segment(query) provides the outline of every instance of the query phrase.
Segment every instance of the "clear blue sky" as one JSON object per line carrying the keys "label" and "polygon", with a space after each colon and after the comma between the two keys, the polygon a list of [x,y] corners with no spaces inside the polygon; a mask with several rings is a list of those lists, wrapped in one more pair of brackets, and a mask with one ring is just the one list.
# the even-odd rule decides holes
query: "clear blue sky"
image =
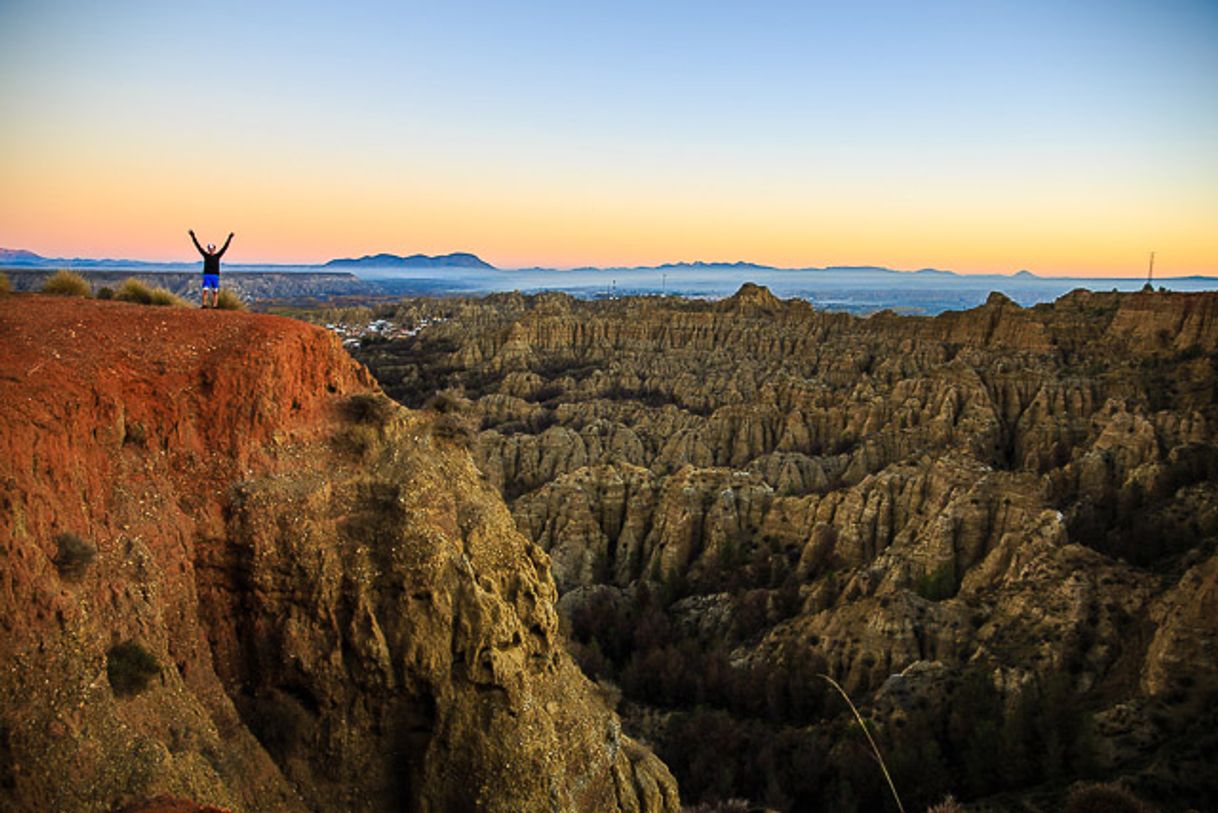
{"label": "clear blue sky", "polygon": [[1036,270],[1043,273],[1138,273],[1152,247],[1179,273],[1218,270],[1218,2],[1004,3],[568,3],[77,3],[0,0],[0,186],[0,243],[48,253],[186,256],[180,233],[190,223],[209,233],[240,232],[246,259],[309,260],[370,251],[476,251],[500,265],[612,263],[741,258],[788,265],[876,262],[901,267],[933,265],[967,271]]}

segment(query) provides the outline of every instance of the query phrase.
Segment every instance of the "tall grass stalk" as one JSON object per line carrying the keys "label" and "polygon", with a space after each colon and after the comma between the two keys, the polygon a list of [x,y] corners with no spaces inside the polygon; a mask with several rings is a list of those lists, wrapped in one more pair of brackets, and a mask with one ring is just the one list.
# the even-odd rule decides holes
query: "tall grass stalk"
{"label": "tall grass stalk", "polygon": [[875,741],[870,733],[860,712],[840,684],[831,677],[825,674],[818,675],[825,680],[838,692],[848,705],[867,739],[887,782],[900,813],[905,813],[905,809],[897,791],[889,770]]}

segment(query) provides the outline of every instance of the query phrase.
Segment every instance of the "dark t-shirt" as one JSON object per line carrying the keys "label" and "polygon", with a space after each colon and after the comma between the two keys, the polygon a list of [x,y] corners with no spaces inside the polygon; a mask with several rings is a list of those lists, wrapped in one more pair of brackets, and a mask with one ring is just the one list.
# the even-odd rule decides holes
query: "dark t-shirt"
{"label": "dark t-shirt", "polygon": [[220,259],[226,251],[231,241],[231,236],[219,250],[212,254],[207,253],[192,235],[192,240],[200,254],[202,255],[204,264],[203,269],[203,274],[216,275],[220,275]]}

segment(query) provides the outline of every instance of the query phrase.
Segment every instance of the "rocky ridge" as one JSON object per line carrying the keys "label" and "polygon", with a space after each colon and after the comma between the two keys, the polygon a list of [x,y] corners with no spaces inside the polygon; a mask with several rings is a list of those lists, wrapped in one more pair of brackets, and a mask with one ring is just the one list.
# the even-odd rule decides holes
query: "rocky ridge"
{"label": "rocky ridge", "polygon": [[150,799],[173,810],[178,798],[232,810],[676,810],[676,787],[663,763],[629,737],[562,648],[548,556],[518,533],[505,506],[437,415],[400,409],[379,394],[373,379],[324,331],[280,318],[21,295],[0,299],[0,561],[0,808],[104,811]]}

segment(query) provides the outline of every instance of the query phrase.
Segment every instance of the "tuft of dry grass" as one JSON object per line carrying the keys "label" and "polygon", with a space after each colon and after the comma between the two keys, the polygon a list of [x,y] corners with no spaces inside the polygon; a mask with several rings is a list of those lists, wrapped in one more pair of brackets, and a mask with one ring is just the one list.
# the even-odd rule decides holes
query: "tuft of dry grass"
{"label": "tuft of dry grass", "polygon": [[926,813],[964,813],[964,809],[951,793],[950,794],[940,802],[931,806],[927,809]]}
{"label": "tuft of dry grass", "polygon": [[91,287],[87,281],[78,274],[65,270],[60,270],[47,279],[42,288],[43,293],[52,295],[87,298],[91,296]]}
{"label": "tuft of dry grass", "polygon": [[217,309],[230,310],[238,310],[242,311],[247,310],[247,305],[235,292],[228,289],[221,289],[217,297],[215,306]]}
{"label": "tuft of dry grass", "polygon": [[825,674],[818,675],[830,684],[842,697],[849,707],[863,732],[882,771],[900,813],[905,813],[905,809],[884,759],[861,714],[846,692],[837,681]]}
{"label": "tuft of dry grass", "polygon": [[128,278],[122,283],[114,294],[114,298],[119,300],[143,305],[185,307],[190,306],[184,300],[162,287],[152,287],[135,278]]}
{"label": "tuft of dry grass", "polygon": [[11,293],[11,283],[6,274],[0,273],[0,296],[6,295]]}

